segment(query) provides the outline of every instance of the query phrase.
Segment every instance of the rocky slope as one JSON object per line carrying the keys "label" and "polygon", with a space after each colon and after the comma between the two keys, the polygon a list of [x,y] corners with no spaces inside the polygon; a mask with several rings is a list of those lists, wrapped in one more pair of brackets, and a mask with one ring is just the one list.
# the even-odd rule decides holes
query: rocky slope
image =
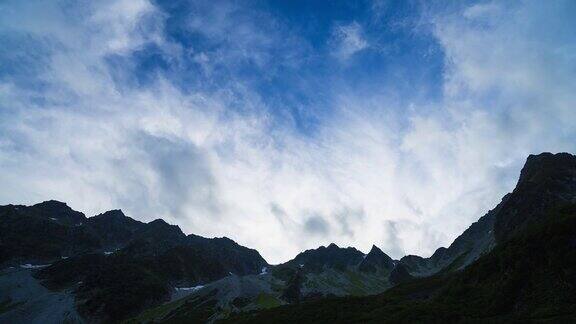
{"label": "rocky slope", "polygon": [[[576,157],[565,153],[557,154],[545,153],[529,157],[514,191],[506,196],[499,205],[467,230],[447,249],[440,249],[430,258],[404,257],[389,275],[389,281],[397,286],[379,295],[368,297],[325,299],[253,313],[236,314],[227,320],[236,323],[277,323],[300,322],[328,323],[335,322],[411,323],[432,322],[574,322],[576,318]],[[411,274],[417,274],[421,278],[413,278]]]}
{"label": "rocky slope", "polygon": [[211,322],[225,318],[232,313],[271,308],[292,303],[296,303],[337,296],[363,296],[382,292],[391,287],[389,278],[394,272],[394,261],[375,246],[367,256],[353,248],[340,248],[333,243],[326,247],[304,251],[291,260],[283,264],[267,267],[258,275],[241,276],[230,274],[224,278],[208,284],[191,288],[187,296],[148,310],[132,320],[134,322],[184,321],[189,318],[199,322]]}
{"label": "rocky slope", "polygon": [[[93,321],[113,321],[135,315],[142,310],[169,300],[175,287],[199,285],[223,278],[230,273],[245,275],[259,273],[267,264],[257,251],[243,247],[226,238],[207,239],[194,235],[186,236],[178,226],[170,225],[161,220],[144,223],[131,219],[118,210],[111,211],[89,218],[60,202],[50,201],[32,206],[0,206],[0,268],[32,272],[34,277],[51,290],[57,292],[66,291],[74,297],[75,307],[83,318]],[[12,297],[0,291],[0,302],[8,302]],[[25,303],[18,307],[27,307]]]}
{"label": "rocky slope", "polygon": [[461,271],[410,280],[391,289],[382,294],[373,296],[326,299],[255,312],[235,314],[222,322],[237,323],[522,323],[574,323],[576,318],[576,203],[551,208],[538,223],[532,223],[500,243],[491,251]]}
{"label": "rocky slope", "polygon": [[[466,230],[447,248],[439,248],[429,259],[411,255],[395,261],[374,245],[367,255],[351,247],[341,248],[333,244],[302,252],[286,263],[273,266],[267,264],[257,251],[241,246],[227,238],[207,238],[184,234],[179,227],[160,220],[144,223],[131,219],[117,209],[89,218],[60,202],[50,201],[32,206],[0,206],[0,270],[0,282],[10,289],[0,290],[0,321],[51,321],[57,317],[46,317],[52,304],[62,310],[57,320],[107,322],[132,318],[133,322],[216,321],[231,317],[235,321],[310,321],[327,322],[348,319],[352,321],[426,321],[437,317],[444,320],[512,319],[572,315],[570,305],[574,305],[576,269],[573,262],[576,192],[576,157],[565,153],[557,154],[545,153],[528,157],[515,190],[504,197],[498,205]],[[13,286],[6,286],[11,277],[24,282],[38,292],[39,298],[20,294]],[[52,296],[60,296],[66,303],[57,304]],[[242,313],[270,309],[261,313],[246,315]],[[484,305],[489,311],[484,313],[479,305]]]}
{"label": "rocky slope", "polygon": [[494,209],[490,211],[473,224],[459,236],[455,240],[448,248],[440,247],[430,258],[423,258],[418,256],[410,255],[403,257],[400,261],[406,268],[411,275],[418,277],[425,277],[433,275],[441,271],[450,271],[462,269],[476,260],[482,255],[490,251],[496,244],[494,233],[494,224],[498,211],[502,205],[507,199],[506,195],[501,203]]}

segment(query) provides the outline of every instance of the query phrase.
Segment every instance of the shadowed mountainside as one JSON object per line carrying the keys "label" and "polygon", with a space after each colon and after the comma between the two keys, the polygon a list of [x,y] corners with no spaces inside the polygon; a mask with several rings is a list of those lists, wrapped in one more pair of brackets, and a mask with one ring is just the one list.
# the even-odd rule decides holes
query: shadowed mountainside
{"label": "shadowed mountainside", "polygon": [[[227,320],[236,323],[286,323],[297,322],[334,323],[371,322],[375,323],[436,322],[532,322],[536,321],[571,322],[576,321],[576,157],[565,153],[556,154],[544,153],[529,157],[514,191],[506,196],[499,205],[467,230],[447,249],[439,250],[430,259],[422,259],[424,263],[439,259],[444,255],[468,246],[468,251],[484,244],[475,245],[472,239],[486,237],[486,233],[495,233],[494,240],[478,259],[463,267],[461,262],[438,271],[432,276],[421,278],[406,277],[399,285],[380,295],[365,297],[332,298],[280,307],[255,313],[236,314]],[[403,258],[400,263],[412,265]],[[461,255],[468,256],[470,252]]]}
{"label": "shadowed mountainside", "polygon": [[146,308],[170,300],[174,286],[187,287],[218,280],[232,273],[240,275],[258,274],[267,264],[257,251],[239,245],[227,238],[209,239],[194,235],[185,236],[178,226],[168,224],[162,220],[143,223],[126,216],[118,209],[89,218],[58,201],[48,201],[30,207],[9,205],[0,207],[0,263],[3,267],[22,267],[28,264],[34,269],[34,276],[42,281],[43,285],[55,291],[73,291],[78,311],[86,318],[99,321],[117,320],[136,314]]}
{"label": "shadowed mountainside", "polygon": [[[0,284],[7,288],[0,292],[0,321],[55,322],[113,322],[132,318],[130,322],[211,322],[221,320],[235,322],[434,322],[574,320],[576,296],[576,157],[566,153],[529,155],[514,191],[504,197],[498,205],[466,230],[447,248],[439,248],[429,259],[411,255],[395,261],[374,245],[367,255],[351,247],[341,248],[334,244],[305,251],[283,264],[271,266],[255,250],[244,247],[227,238],[208,238],[185,234],[176,226],[159,219],[148,223],[142,223],[114,210],[89,218],[60,202],[49,201],[31,206],[12,205],[0,206],[0,269]],[[10,282],[21,282],[27,293],[22,293]],[[48,315],[51,308],[59,309],[55,316]]]}

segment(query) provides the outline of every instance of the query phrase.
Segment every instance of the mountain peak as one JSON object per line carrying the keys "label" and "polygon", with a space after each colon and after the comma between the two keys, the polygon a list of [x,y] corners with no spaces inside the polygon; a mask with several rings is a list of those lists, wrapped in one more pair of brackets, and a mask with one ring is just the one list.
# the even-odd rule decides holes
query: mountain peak
{"label": "mountain peak", "polygon": [[143,232],[137,234],[147,239],[156,239],[173,241],[177,241],[186,238],[186,236],[181,230],[179,226],[169,224],[165,221],[161,219],[156,219],[146,224],[143,228]]}
{"label": "mountain peak", "polygon": [[521,172],[517,186],[509,196],[504,200],[496,216],[495,231],[496,238],[499,243],[505,240],[513,233],[521,230],[530,224],[543,221],[550,208],[571,202],[576,199],[576,156],[566,153],[544,153],[536,155],[529,155]]}
{"label": "mountain peak", "polygon": [[121,216],[125,216],[125,215],[121,209],[112,209],[114,210],[110,210],[104,213],[105,214],[116,215]]}
{"label": "mountain peak", "polygon": [[33,205],[32,207],[45,217],[58,221],[64,224],[73,225],[77,225],[82,223],[86,220],[86,216],[82,213],[74,210],[67,205],[66,203],[55,200],[49,200]]}
{"label": "mountain peak", "polygon": [[329,267],[340,268],[344,268],[350,265],[355,265],[359,263],[363,257],[363,253],[352,247],[344,248],[338,247],[335,243],[331,243],[326,247],[322,246],[316,249],[307,250],[298,254],[293,260],[287,262],[287,264],[292,264],[296,265],[305,264],[307,269],[314,269],[319,270],[326,266]]}
{"label": "mountain peak", "polygon": [[370,251],[362,261],[359,266],[359,270],[367,272],[375,272],[379,270],[384,270],[388,271],[394,268],[394,262],[392,258],[391,258],[379,248],[377,246],[373,245]]}
{"label": "mountain peak", "polygon": [[563,170],[576,170],[576,156],[566,153],[560,153],[554,154],[547,152],[536,155],[529,155],[522,169],[518,183],[520,185],[529,182],[539,182],[548,177],[554,176]]}
{"label": "mountain peak", "polygon": [[41,207],[41,206],[48,207],[52,207],[67,208],[71,208],[64,202],[63,202],[56,200],[51,200],[44,201],[40,203],[39,203],[32,206]]}
{"label": "mountain peak", "polygon": [[156,219],[152,221],[147,224],[158,226],[162,226],[169,225],[171,224],[168,224],[165,220],[161,219]]}
{"label": "mountain peak", "polygon": [[368,254],[375,253],[385,253],[382,250],[375,245],[373,244]]}
{"label": "mountain peak", "polygon": [[128,217],[119,209],[113,209],[115,210],[110,210],[103,213],[99,214],[93,217],[102,218],[121,218]]}

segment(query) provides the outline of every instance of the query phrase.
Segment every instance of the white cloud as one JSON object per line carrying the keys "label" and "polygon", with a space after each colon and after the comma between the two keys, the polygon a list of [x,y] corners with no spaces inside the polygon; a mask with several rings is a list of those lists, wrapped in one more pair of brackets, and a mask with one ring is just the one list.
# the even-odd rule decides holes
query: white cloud
{"label": "white cloud", "polygon": [[[425,109],[404,107],[383,95],[364,96],[334,88],[334,116],[324,121],[314,137],[302,135],[288,127],[271,129],[271,121],[261,100],[242,80],[227,80],[218,91],[182,91],[161,73],[149,87],[119,87],[114,73],[130,74],[125,70],[112,71],[105,60],[112,55],[124,57],[148,44],[157,44],[174,62],[190,58],[201,63],[205,71],[224,66],[233,71],[237,59],[251,60],[264,69],[275,65],[269,51],[285,45],[285,38],[271,30],[261,30],[250,21],[237,20],[239,7],[210,13],[214,19],[193,18],[189,29],[220,45],[218,51],[185,53],[179,46],[164,39],[161,30],[166,16],[147,1],[115,1],[83,7],[65,8],[45,1],[40,8],[32,2],[12,1],[0,6],[0,35],[21,39],[0,51],[0,60],[15,65],[19,73],[0,77],[0,169],[0,203],[33,203],[47,199],[60,199],[90,215],[120,207],[133,217],[145,220],[162,217],[182,226],[186,232],[210,236],[229,236],[240,243],[257,249],[271,262],[285,261],[304,249],[334,242],[367,250],[374,243],[398,258],[404,253],[430,255],[440,244],[446,245],[512,188],[528,152],[574,150],[576,89],[574,44],[565,3],[530,2],[523,6],[497,7],[501,15],[486,14],[495,11],[473,6],[450,12],[433,12],[433,33],[447,54],[443,101]],[[369,46],[358,23],[336,27],[333,42],[335,55],[343,61]],[[290,49],[286,49],[292,65],[300,64],[299,52]],[[64,9],[82,14],[71,20]],[[241,113],[230,106],[243,106]],[[300,43],[295,36],[290,44]]]}
{"label": "white cloud", "polygon": [[355,21],[348,24],[338,24],[334,26],[332,37],[330,41],[332,48],[332,54],[341,61],[346,61],[356,53],[369,47],[369,44],[363,35],[363,30],[361,25]]}

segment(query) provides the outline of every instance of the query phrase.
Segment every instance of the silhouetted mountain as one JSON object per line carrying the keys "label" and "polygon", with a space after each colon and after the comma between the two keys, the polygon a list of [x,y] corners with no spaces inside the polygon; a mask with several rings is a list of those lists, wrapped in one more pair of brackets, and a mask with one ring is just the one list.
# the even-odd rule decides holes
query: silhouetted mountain
{"label": "silhouetted mountain", "polygon": [[502,242],[515,233],[520,231],[532,224],[537,223],[545,219],[544,215],[551,208],[576,201],[576,157],[567,153],[552,154],[547,152],[542,154],[529,156],[521,172],[519,180],[515,189],[503,203],[496,218],[495,233],[497,241]]}
{"label": "silhouetted mountain", "polygon": [[[501,204],[474,223],[465,231],[447,248],[442,247],[436,250],[434,254],[428,258],[410,255],[403,257],[400,261],[408,270],[412,275],[420,277],[429,276],[444,270],[456,270],[461,269],[475,261],[483,254],[491,250],[495,246],[494,229],[495,216],[502,203]],[[506,196],[503,200],[505,202]]]}
{"label": "silhouetted mountain", "polygon": [[391,271],[394,267],[394,261],[380,249],[374,245],[373,245],[370,251],[362,261],[359,266],[359,271],[370,272],[376,272],[380,270]]}
{"label": "silhouetted mountain", "polygon": [[82,213],[74,210],[65,203],[54,200],[50,200],[35,205],[30,207],[30,209],[35,209],[39,215],[49,219],[54,220],[62,224],[69,225],[77,225],[79,226],[87,220],[86,216]]}
{"label": "silhouetted mountain", "polygon": [[100,240],[93,232],[89,231],[83,223],[85,219],[84,214],[72,211],[69,207],[62,203],[51,201],[29,207],[13,205],[0,206],[0,265],[8,263],[43,263],[63,257],[100,249]]}
{"label": "silhouetted mountain", "polygon": [[[576,321],[576,157],[565,153],[553,155],[545,153],[537,156],[530,156],[514,191],[505,197],[499,205],[467,230],[447,249],[439,249],[429,260],[411,256],[401,259],[390,275],[390,281],[398,285],[382,294],[370,297],[325,299],[313,302],[276,308],[257,313],[239,314],[228,319],[232,323],[277,323],[300,322],[328,323],[335,322],[405,323],[438,322],[536,322],[544,321],[564,323]],[[424,278],[412,278],[407,267],[415,265],[420,268],[411,271],[423,273],[422,268],[437,275]],[[476,259],[466,266],[470,252],[458,254],[462,251],[473,251],[487,247],[484,252],[477,254]],[[487,230],[496,232],[496,240],[475,243],[474,239],[486,239]],[[441,269],[432,263],[445,258],[453,261]]]}
{"label": "silhouetted mountain", "polygon": [[241,275],[258,274],[268,265],[256,250],[246,248],[227,238],[210,239],[193,235],[187,236],[176,226],[159,219],[148,223],[143,223],[126,216],[119,210],[114,210],[89,218],[60,202],[50,201],[31,206],[0,206],[0,264],[16,266],[31,263],[30,268],[38,264],[53,264],[37,271],[36,276],[49,288],[59,290],[73,290],[79,313],[93,321],[114,321],[137,313],[141,310],[169,299],[175,285],[188,287],[217,280],[234,273]]}
{"label": "silhouetted mountain", "polygon": [[411,280],[414,278],[408,271],[404,265],[400,263],[398,263],[392,270],[389,276],[389,280],[392,285],[397,285]]}
{"label": "silhouetted mountain", "polygon": [[349,266],[353,266],[357,265],[362,261],[364,254],[353,247],[343,248],[338,247],[336,244],[332,243],[326,247],[322,246],[316,249],[307,250],[299,254],[292,260],[283,264],[283,266],[298,267],[302,267],[307,271],[318,272],[327,267],[338,269],[344,269]]}
{"label": "silhouetted mountain", "polygon": [[263,267],[268,266],[267,262],[262,258],[258,251],[240,245],[227,237],[217,238],[206,238],[191,234],[187,236],[187,245],[194,248],[204,255],[219,255],[222,263],[222,267],[227,271],[239,275],[258,273],[262,271]]}
{"label": "silhouetted mountain", "polygon": [[526,226],[541,219],[543,213],[553,206],[557,206],[574,200],[576,196],[576,157],[567,153],[552,154],[548,152],[537,155],[530,155],[523,168],[517,185],[513,192],[505,196],[497,206],[473,224],[451,244],[449,248],[440,248],[429,258],[423,258],[416,256],[406,256],[399,261],[405,265],[409,272],[416,276],[429,276],[443,270],[447,271],[461,269],[475,261],[482,255],[490,251],[495,245],[497,240],[502,240],[512,232],[520,230]]}
{"label": "silhouetted mountain", "polygon": [[141,222],[124,215],[124,213],[120,210],[113,210],[91,217],[87,220],[87,224],[95,231],[100,238],[103,248],[110,251],[121,248],[134,238],[134,236],[138,231],[142,230],[145,224]]}
{"label": "silhouetted mountain", "polygon": [[538,323],[542,322],[559,323],[572,323],[576,321],[576,204],[553,208],[543,215],[545,219],[513,234],[509,239],[496,246],[492,251],[485,255],[462,271],[410,280],[379,295],[366,297],[325,299],[312,302],[279,307],[254,313],[239,313],[223,321],[231,323],[331,323],[335,322],[356,323]]}
{"label": "silhouetted mountain", "polygon": [[[145,224],[132,219],[117,210],[89,218],[60,202],[50,201],[32,206],[0,206],[0,265],[35,268],[22,263],[51,264],[38,270],[1,270],[0,281],[0,306],[9,309],[9,318],[0,313],[0,319],[31,318],[30,312],[40,308],[37,300],[33,306],[10,302],[21,293],[8,283],[16,280],[32,293],[43,289],[30,276],[30,271],[49,289],[75,301],[65,313],[77,313],[89,322],[118,321],[135,315],[138,322],[212,321],[228,317],[231,322],[471,322],[526,322],[539,321],[568,322],[576,318],[576,157],[565,153],[557,154],[544,153],[528,158],[515,189],[492,210],[473,224],[447,248],[440,248],[429,258],[408,255],[396,262],[374,245],[367,256],[353,248],[340,248],[334,244],[305,251],[284,264],[269,266],[256,250],[244,247],[227,238],[207,238],[184,234],[179,227],[159,219]],[[184,287],[190,296],[168,302],[173,294],[182,295],[176,287]],[[45,308],[55,303],[55,299],[44,292]],[[236,313],[276,307],[259,313]]]}
{"label": "silhouetted mountain", "polygon": [[178,226],[169,224],[160,218],[146,224],[135,233],[133,237],[128,243],[124,251],[134,256],[158,256],[179,245],[185,244],[186,236]]}

